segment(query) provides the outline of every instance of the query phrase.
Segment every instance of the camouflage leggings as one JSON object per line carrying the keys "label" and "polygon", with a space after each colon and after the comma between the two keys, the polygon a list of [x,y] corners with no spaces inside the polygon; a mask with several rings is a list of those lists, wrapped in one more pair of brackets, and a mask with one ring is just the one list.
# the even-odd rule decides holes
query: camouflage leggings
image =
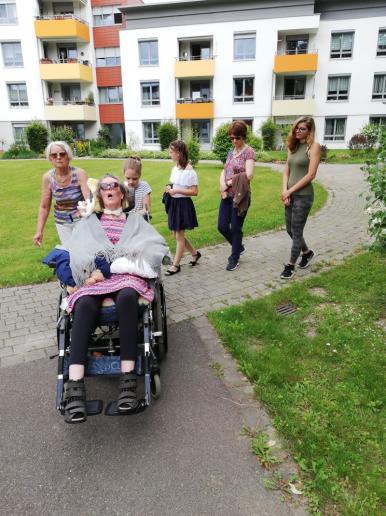
{"label": "camouflage leggings", "polygon": [[303,232],[307,219],[309,213],[313,203],[313,195],[295,195],[297,194],[291,196],[291,203],[289,206],[285,206],[285,211],[286,229],[292,240],[292,244],[290,262],[295,263],[299,256],[301,251],[307,251],[308,248],[303,237]]}

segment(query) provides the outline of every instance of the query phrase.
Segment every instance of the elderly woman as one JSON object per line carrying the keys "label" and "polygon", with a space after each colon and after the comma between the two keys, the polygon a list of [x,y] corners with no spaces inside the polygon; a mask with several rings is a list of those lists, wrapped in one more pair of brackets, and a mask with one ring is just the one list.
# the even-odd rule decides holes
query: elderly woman
{"label": "elderly woman", "polygon": [[77,206],[78,202],[89,198],[90,192],[87,183],[87,177],[84,170],[76,167],[70,166],[70,162],[73,157],[71,149],[67,143],[62,141],[56,141],[49,143],[46,149],[46,157],[52,164],[53,168],[44,174],[42,182],[42,190],[36,230],[33,241],[37,246],[41,246],[44,228],[51,208],[52,198],[54,198],[54,219],[61,244],[65,244],[69,238],[74,227],[74,223],[80,219]]}
{"label": "elderly woman", "polygon": [[[142,277],[141,270],[146,277],[154,277],[168,251],[165,241],[153,227],[145,221],[141,215],[133,212],[127,214],[121,209],[125,199],[125,189],[117,177],[107,174],[99,182],[96,193],[97,198],[103,211],[100,217],[95,214],[81,220],[76,226],[66,247],[69,253],[72,275],[78,288],[68,298],[68,310],[74,313],[71,341],[69,377],[65,390],[65,421],[69,423],[84,422],[87,418],[84,378],[88,344],[92,333],[95,329],[103,298],[107,295],[115,300],[118,315],[120,338],[121,373],[117,403],[117,410],[124,413],[137,409],[135,361],[137,353],[138,301],[139,295],[151,302],[154,294],[147,280]],[[105,260],[104,268],[97,269],[96,258]],[[106,263],[111,265],[111,270],[105,268]],[[135,267],[135,275],[131,273]]]}
{"label": "elderly woman", "polygon": [[255,162],[255,151],[245,143],[248,127],[244,121],[234,121],[229,127],[228,132],[233,148],[228,154],[225,164],[220,177],[220,189],[221,199],[218,217],[218,231],[224,236],[231,246],[231,251],[226,268],[227,271],[234,271],[239,265],[239,256],[245,252],[245,248],[242,243],[243,234],[242,229],[243,225],[250,203],[250,181],[252,181]]}

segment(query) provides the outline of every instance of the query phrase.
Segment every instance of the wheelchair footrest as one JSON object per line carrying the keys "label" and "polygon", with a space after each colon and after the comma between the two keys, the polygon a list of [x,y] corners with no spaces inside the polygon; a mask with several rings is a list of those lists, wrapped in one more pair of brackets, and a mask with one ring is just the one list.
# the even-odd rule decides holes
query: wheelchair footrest
{"label": "wheelchair footrest", "polygon": [[107,404],[105,411],[105,415],[110,416],[123,416],[134,415],[144,411],[147,407],[145,400],[140,400],[138,404],[137,408],[123,412],[118,410],[116,401],[112,401]]}
{"label": "wheelchair footrest", "polygon": [[103,401],[101,400],[87,400],[86,402],[87,414],[88,416],[101,414],[103,410]]}

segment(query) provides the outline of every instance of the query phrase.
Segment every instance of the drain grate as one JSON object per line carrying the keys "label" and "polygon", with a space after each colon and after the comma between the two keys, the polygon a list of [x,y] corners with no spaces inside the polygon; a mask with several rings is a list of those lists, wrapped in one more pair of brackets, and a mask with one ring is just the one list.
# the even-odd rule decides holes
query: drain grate
{"label": "drain grate", "polygon": [[284,303],[282,304],[277,306],[276,309],[277,313],[281,314],[282,315],[289,315],[297,311],[297,307],[291,303]]}

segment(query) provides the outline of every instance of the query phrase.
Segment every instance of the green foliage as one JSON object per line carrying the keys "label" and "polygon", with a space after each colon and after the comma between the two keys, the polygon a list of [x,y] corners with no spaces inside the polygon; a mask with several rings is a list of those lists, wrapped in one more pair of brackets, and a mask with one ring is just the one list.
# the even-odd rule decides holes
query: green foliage
{"label": "green foliage", "polygon": [[373,148],[378,142],[381,133],[380,128],[378,125],[372,124],[366,124],[361,130],[361,134],[365,136],[367,138],[368,146],[369,148]]}
{"label": "green foliage", "polygon": [[266,152],[266,150],[275,150],[275,143],[276,137],[277,127],[272,118],[268,118],[261,126],[261,131],[263,143],[263,148]]}
{"label": "green foliage", "polygon": [[279,126],[283,147],[286,148],[286,144],[288,136],[292,128],[292,125],[290,124],[284,124],[286,125],[281,125]]}
{"label": "green foliage", "polygon": [[386,130],[384,130],[379,139],[379,149],[376,161],[367,163],[363,168],[366,174],[366,178],[369,186],[370,194],[366,196],[367,205],[366,206],[369,217],[368,226],[368,232],[375,238],[375,246],[381,248],[384,252],[386,249]]}
{"label": "green foliage", "polygon": [[58,127],[54,127],[51,131],[51,141],[63,141],[69,144],[70,146],[74,141],[74,132],[71,126],[56,126]]}
{"label": "green foliage", "polygon": [[246,138],[246,142],[250,147],[254,149],[256,153],[260,152],[262,149],[262,140],[260,137],[255,134],[248,128],[247,136]]}
{"label": "green foliage", "polygon": [[109,149],[102,149],[99,154],[99,157],[104,158],[128,158],[132,153],[129,149],[125,148],[127,149],[108,148]]}
{"label": "green foliage", "polygon": [[160,125],[158,129],[158,133],[159,141],[161,146],[161,150],[165,150],[169,148],[170,143],[178,138],[178,129],[176,125],[170,122],[165,122]]}
{"label": "green foliage", "polygon": [[232,149],[232,145],[228,134],[228,130],[230,126],[230,123],[224,123],[218,127],[212,141],[212,145],[213,151],[219,160],[223,163],[225,163],[228,153]]}
{"label": "green foliage", "polygon": [[188,152],[189,158],[189,160],[193,167],[197,164],[199,159],[200,153],[200,148],[199,143],[197,139],[193,134],[189,139],[187,143]]}
{"label": "green foliage", "polygon": [[350,139],[348,146],[350,150],[350,151],[355,152],[359,150],[364,150],[369,149],[369,145],[368,138],[364,134],[358,133],[359,134],[354,134]]}
{"label": "green foliage", "polygon": [[40,122],[34,121],[27,126],[25,130],[26,138],[29,146],[31,150],[37,153],[43,153],[48,143],[48,131],[46,126]]}
{"label": "green foliage", "polygon": [[328,150],[327,146],[326,145],[322,145],[320,146],[321,156],[321,161],[325,162],[327,160]]}
{"label": "green foliage", "polygon": [[11,145],[9,149],[2,154],[2,159],[24,159],[37,158],[38,156],[34,151],[30,150],[28,146],[26,140],[20,139]]}
{"label": "green foliage", "polygon": [[110,132],[108,127],[104,125],[102,125],[98,132],[98,136],[97,140],[100,147],[107,148],[111,147],[111,137]]}
{"label": "green foliage", "polygon": [[76,140],[73,145],[73,149],[77,157],[85,157],[89,155],[90,154],[89,143],[88,141],[80,140]]}
{"label": "green foliage", "polygon": [[128,149],[128,146],[124,143],[123,142],[118,144],[117,143],[116,148],[119,150],[124,150]]}

